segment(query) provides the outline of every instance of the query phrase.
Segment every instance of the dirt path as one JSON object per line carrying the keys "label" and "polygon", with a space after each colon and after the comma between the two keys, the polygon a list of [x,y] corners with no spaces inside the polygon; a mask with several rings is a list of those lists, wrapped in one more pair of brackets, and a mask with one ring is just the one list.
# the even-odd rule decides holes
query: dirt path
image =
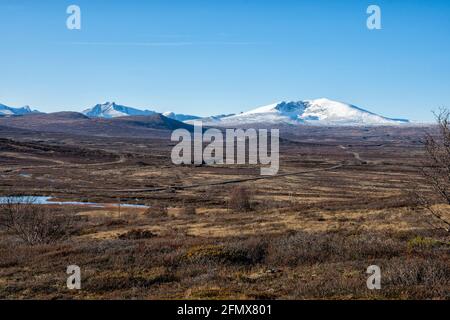
{"label": "dirt path", "polygon": [[[249,178],[236,179],[223,181],[214,181],[209,183],[205,183],[186,185],[175,185],[152,188],[124,189],[96,189],[97,191],[126,193],[139,192],[153,192],[175,190],[181,190],[223,185],[243,183],[253,181],[273,179],[290,176],[303,175],[317,172],[332,171],[345,167],[348,164],[340,163],[330,167],[286,173],[279,174],[272,176],[256,176]],[[18,171],[26,169],[41,168],[53,168],[57,167],[64,168],[77,168],[101,166],[112,165],[125,162],[126,158],[120,154],[120,159],[116,161],[111,162],[88,164],[65,164],[49,166],[43,166],[25,167],[13,169],[14,171]],[[348,148],[340,144],[338,147],[352,154],[358,162],[359,165],[365,162],[360,156],[359,153],[348,151]]]}
{"label": "dirt path", "polygon": [[359,153],[351,151],[348,151],[348,147],[342,146],[344,145],[339,145],[339,149],[340,148],[347,151],[347,152],[352,154],[356,160],[358,160],[360,162],[366,162],[368,161],[364,160],[361,158]]}
{"label": "dirt path", "polygon": [[305,171],[301,171],[289,173],[285,173],[272,176],[261,176],[249,178],[229,180],[225,181],[218,181],[209,183],[199,184],[186,185],[182,186],[170,186],[154,188],[136,189],[110,190],[107,191],[122,192],[151,192],[171,190],[182,190],[203,187],[223,185],[234,184],[252,181],[272,179],[275,179],[283,177],[307,174],[316,172],[327,171],[332,171],[341,168],[345,166],[344,164],[338,164],[331,167],[325,168],[316,169]]}
{"label": "dirt path", "polygon": [[[203,187],[223,185],[234,184],[260,180],[275,179],[283,177],[290,176],[302,175],[317,172],[327,171],[331,171],[339,169],[347,165],[343,163],[342,163],[326,168],[322,168],[305,171],[299,171],[297,172],[280,174],[272,176],[260,176],[256,177],[223,181],[214,182],[201,184],[196,184],[181,186],[171,186],[154,188],[136,189],[111,190],[109,191],[122,192],[150,192],[172,190],[182,190]],[[357,164],[360,165],[368,162],[361,158],[359,153],[350,151],[347,151],[349,149],[343,145],[339,145],[339,148],[343,149],[352,154],[358,162]]]}

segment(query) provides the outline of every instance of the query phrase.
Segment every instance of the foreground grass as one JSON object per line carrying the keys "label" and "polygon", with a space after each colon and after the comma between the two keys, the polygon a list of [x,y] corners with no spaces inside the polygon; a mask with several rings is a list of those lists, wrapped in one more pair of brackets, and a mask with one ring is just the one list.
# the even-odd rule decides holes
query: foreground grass
{"label": "foreground grass", "polygon": [[[449,299],[450,286],[449,239],[447,234],[438,230],[427,229],[370,231],[350,226],[324,231],[289,230],[280,226],[277,232],[240,235],[236,233],[215,237],[212,233],[209,237],[189,234],[189,229],[178,227],[176,221],[169,217],[146,217],[130,215],[120,218],[97,218],[81,219],[79,227],[68,241],[51,245],[28,246],[21,243],[11,235],[2,233],[0,245],[0,299],[7,299],[132,299],[352,299]],[[66,267],[73,264],[80,266],[82,271],[82,291],[71,291],[66,288]],[[367,277],[366,270],[369,265],[379,265],[382,271],[382,290],[368,291],[366,284]],[[221,214],[224,225],[233,224],[234,214]],[[258,221],[262,214],[255,211],[243,214],[250,220]],[[184,217],[184,224],[198,223],[198,215]],[[106,230],[111,233],[104,239],[94,236]],[[172,225],[172,228],[158,229],[161,225]],[[141,231],[145,226],[155,231]]]}

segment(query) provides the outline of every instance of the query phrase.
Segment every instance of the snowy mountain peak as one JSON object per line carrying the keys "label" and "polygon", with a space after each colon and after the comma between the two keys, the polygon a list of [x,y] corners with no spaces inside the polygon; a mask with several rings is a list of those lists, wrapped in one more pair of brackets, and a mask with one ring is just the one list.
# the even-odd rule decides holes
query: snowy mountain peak
{"label": "snowy mountain peak", "polygon": [[114,102],[107,102],[103,104],[98,104],[91,108],[84,110],[82,113],[89,117],[98,118],[111,118],[128,116],[151,115],[156,114],[156,112],[148,110],[142,110],[130,107],[119,105]]}
{"label": "snowy mountain peak", "polygon": [[[353,105],[325,98],[319,98],[321,99],[293,101],[282,101],[238,114],[225,114],[203,118],[194,115],[178,114],[171,112],[162,113],[162,115],[168,118],[183,122],[190,123],[198,119],[202,121],[204,125],[211,126],[236,126],[254,124],[272,124],[276,125],[287,124],[293,124],[357,126],[397,125],[409,123],[408,120],[388,118],[374,113]],[[83,114],[92,118],[111,118],[131,116],[144,116],[160,114],[154,111],[141,109],[120,105],[114,102],[104,102],[106,103],[96,105],[83,111]],[[39,111],[33,110],[28,106],[20,108],[13,108],[0,104],[0,116],[9,116],[22,115],[32,113],[39,113]]]}
{"label": "snowy mountain peak", "polygon": [[235,125],[245,125],[255,123],[286,124],[306,124],[329,125],[346,125],[350,126],[373,125],[395,125],[408,122],[407,120],[391,119],[373,113],[353,105],[331,100],[326,98],[319,98],[321,99],[297,101],[284,101],[261,107],[236,115],[221,118],[220,121],[207,121],[206,125],[218,125],[228,126]]}
{"label": "snowy mountain peak", "polygon": [[108,110],[113,109],[117,106],[115,102],[106,102],[103,104],[98,104],[102,110]]}
{"label": "snowy mountain peak", "polygon": [[324,98],[319,99],[303,101],[307,107],[302,115],[302,119],[307,120],[313,120],[327,124],[346,125],[391,125],[404,123],[409,121],[405,120],[393,119],[381,116],[353,105]]}
{"label": "snowy mountain peak", "polygon": [[0,116],[6,116],[23,115],[31,113],[39,113],[39,111],[35,110],[30,110],[32,109],[28,106],[25,106],[20,108],[16,108],[5,106],[7,105],[0,104]]}
{"label": "snowy mountain peak", "polygon": [[[137,108],[129,107],[117,104],[114,102],[106,102],[102,104],[98,104],[91,108],[84,110],[82,113],[87,116],[93,118],[112,118],[130,116],[146,116],[151,115],[158,114],[158,112],[149,110],[142,110]],[[176,114],[173,112],[166,112],[161,115],[165,115],[165,117],[180,121],[184,121],[197,119],[201,118],[196,116],[190,115],[180,114]]]}

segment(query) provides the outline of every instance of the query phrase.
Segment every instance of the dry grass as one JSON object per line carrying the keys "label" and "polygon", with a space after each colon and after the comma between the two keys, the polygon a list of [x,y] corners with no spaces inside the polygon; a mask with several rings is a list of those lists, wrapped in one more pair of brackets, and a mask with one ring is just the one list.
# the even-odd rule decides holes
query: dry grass
{"label": "dry grass", "polygon": [[[337,129],[304,128],[298,132],[287,132],[280,148],[281,173],[305,171],[346,163],[340,170],[322,171],[244,183],[209,186],[205,182],[224,182],[258,176],[259,169],[253,166],[217,167],[173,166],[168,159],[170,151],[165,140],[132,138],[85,137],[82,142],[91,149],[81,150],[79,137],[42,134],[39,140],[31,143],[0,142],[8,148],[26,147],[31,157],[1,157],[2,193],[33,194],[46,186],[46,192],[67,200],[109,203],[116,203],[119,194],[122,203],[150,205],[149,209],[121,208],[120,217],[117,208],[66,207],[77,214],[76,231],[52,244],[39,243],[30,248],[13,233],[0,230],[0,298],[76,299],[181,299],[348,299],[449,299],[449,235],[429,224],[429,219],[403,195],[413,179],[426,191],[416,171],[422,152],[416,142],[417,132],[409,128],[397,131],[391,128]],[[80,265],[82,273],[82,291],[66,290],[66,267],[72,264]],[[372,291],[366,288],[367,266],[377,264],[382,269],[382,290]],[[48,152],[63,163],[49,163],[43,159]],[[365,165],[355,162],[354,152],[367,161]],[[450,206],[439,206],[440,211],[448,215]],[[39,149],[43,145],[49,150],[43,154]],[[54,205],[51,210],[64,210]]]}
{"label": "dry grass", "polygon": [[[167,228],[155,233],[138,226],[146,223],[165,224],[167,217],[157,219],[138,215],[135,220],[128,221],[127,228],[117,232],[117,236],[102,240],[94,240],[75,235],[68,241],[59,244],[30,246],[15,242],[14,237],[3,234],[4,241],[0,245],[0,277],[2,281],[0,288],[0,298],[161,298],[220,299],[224,298],[247,299],[280,299],[321,298],[332,299],[355,298],[421,299],[448,299],[448,289],[450,285],[449,251],[450,245],[448,235],[437,230],[427,229],[404,231],[365,231],[348,228],[342,228],[333,232],[279,231],[262,235],[215,237],[200,237],[190,236],[180,228]],[[83,291],[75,292],[65,289],[65,268],[70,264],[78,264],[82,270]],[[382,268],[382,290],[372,292],[366,288],[366,268],[374,263]],[[178,218],[178,222],[188,224],[203,217],[189,215]],[[237,215],[230,213],[215,223],[228,223]],[[103,229],[105,224],[96,224],[93,231]],[[249,220],[257,220],[257,215],[250,214]],[[174,217],[170,225],[178,225]],[[88,220],[84,224],[95,224]],[[142,217],[149,218],[148,223]]]}

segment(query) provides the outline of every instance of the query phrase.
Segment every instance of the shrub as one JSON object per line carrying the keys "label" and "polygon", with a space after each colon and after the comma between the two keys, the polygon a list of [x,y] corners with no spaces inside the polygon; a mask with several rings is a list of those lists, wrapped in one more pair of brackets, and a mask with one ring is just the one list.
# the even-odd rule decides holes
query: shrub
{"label": "shrub", "polygon": [[225,264],[248,265],[253,265],[263,261],[267,252],[267,243],[260,239],[251,238],[247,240],[242,240],[226,245],[207,245],[195,246],[189,249],[186,254],[186,258],[189,262],[200,263],[218,263]]}
{"label": "shrub", "polygon": [[270,242],[269,246],[267,259],[269,263],[276,265],[285,265],[294,267],[300,265],[310,265],[320,263],[343,261],[352,261],[396,256],[404,252],[405,246],[391,239],[375,234],[365,234],[350,236],[339,234],[316,233],[312,234],[304,232],[295,232],[290,234],[282,236]]}
{"label": "shrub", "polygon": [[0,203],[0,225],[20,238],[21,240],[30,245],[55,243],[68,237],[73,230],[74,222],[74,215],[68,213],[64,211],[52,210],[48,207],[40,205],[36,205],[33,197],[10,197]]}
{"label": "shrub", "polygon": [[127,232],[123,234],[119,235],[119,239],[124,240],[130,240],[149,239],[157,236],[149,230],[142,230],[134,229],[132,230]]}
{"label": "shrub", "polygon": [[211,261],[220,262],[226,259],[227,254],[225,248],[219,245],[204,245],[202,246],[196,246],[189,249],[186,253],[186,259],[191,262],[204,262]]}
{"label": "shrub", "polygon": [[408,250],[411,251],[415,249],[429,249],[438,245],[439,245],[440,242],[436,240],[428,238],[425,238],[421,236],[416,236],[418,237],[413,238],[408,241]]}
{"label": "shrub", "polygon": [[442,203],[450,204],[450,177],[449,173],[450,161],[450,109],[441,108],[436,115],[437,127],[437,132],[431,133],[427,133],[424,140],[424,149],[426,156],[426,161],[421,164],[420,171],[426,183],[433,190],[433,197],[430,197],[418,191],[416,186],[412,185],[412,195],[415,203],[420,206],[426,208],[428,213],[434,220],[440,224],[440,227],[450,233],[450,221],[448,221],[440,210],[436,210],[433,205],[437,198]]}
{"label": "shrub", "polygon": [[383,281],[390,286],[395,285],[405,287],[418,286],[439,287],[448,287],[450,284],[450,266],[444,261],[440,261],[424,259],[417,259],[412,260],[394,259],[387,264],[383,274]]}
{"label": "shrub", "polygon": [[185,215],[195,215],[196,213],[196,208],[192,205],[186,205],[182,207],[180,211],[180,214]]}
{"label": "shrub", "polygon": [[248,239],[239,241],[228,245],[227,249],[230,253],[230,257],[232,258],[231,262],[239,264],[252,265],[263,262],[267,254],[268,246],[267,241],[261,238],[250,238]]}
{"label": "shrub", "polygon": [[109,220],[104,223],[105,226],[110,227],[119,226],[123,226],[128,224],[128,221],[127,221],[123,219],[112,219],[114,220]]}
{"label": "shrub", "polygon": [[98,273],[89,279],[88,283],[85,289],[91,292],[101,292],[117,290],[123,290],[133,288],[148,288],[154,285],[177,281],[177,278],[172,274],[160,268],[157,268],[146,271],[134,270],[117,270]]}
{"label": "shrub", "polygon": [[243,212],[241,211],[247,212],[251,210],[252,208],[252,195],[250,191],[246,187],[242,186],[236,186],[231,190],[228,205],[229,209],[230,209],[236,212]]}
{"label": "shrub", "polygon": [[152,206],[146,210],[145,214],[154,217],[166,217],[168,214],[168,207],[164,205],[159,203]]}

